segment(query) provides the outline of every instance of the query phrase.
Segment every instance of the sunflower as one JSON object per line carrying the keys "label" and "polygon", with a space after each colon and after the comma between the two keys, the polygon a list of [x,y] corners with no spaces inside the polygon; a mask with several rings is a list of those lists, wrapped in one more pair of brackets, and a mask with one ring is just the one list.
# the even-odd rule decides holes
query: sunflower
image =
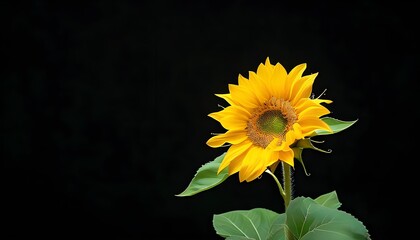
{"label": "sunflower", "polygon": [[207,141],[207,145],[214,148],[225,146],[229,146],[225,156],[218,169],[218,174],[228,166],[229,175],[239,173],[240,182],[245,181],[249,182],[255,180],[269,167],[277,166],[280,161],[294,167],[294,156],[293,145],[298,141],[305,138],[309,138],[314,131],[319,129],[331,131],[330,127],[320,118],[331,112],[321,103],[331,103],[331,100],[316,98],[311,97],[312,86],[318,73],[302,76],[306,68],[305,63],[296,66],[288,73],[280,63],[273,66],[267,56],[266,62],[259,65],[256,72],[250,71],[248,79],[239,74],[237,84],[228,84],[229,94],[214,94],[225,100],[229,105],[221,110],[207,115],[219,122],[227,131],[212,137]]}

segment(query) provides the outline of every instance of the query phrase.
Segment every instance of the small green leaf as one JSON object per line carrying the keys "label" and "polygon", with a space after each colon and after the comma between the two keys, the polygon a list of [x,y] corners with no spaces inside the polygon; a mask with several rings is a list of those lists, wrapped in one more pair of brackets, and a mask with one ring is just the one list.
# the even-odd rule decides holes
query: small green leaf
{"label": "small green leaf", "polygon": [[207,163],[200,167],[188,186],[182,193],[176,195],[174,196],[182,197],[187,196],[191,196],[204,191],[212,188],[218,185],[224,181],[228,178],[228,169],[226,168],[218,174],[217,173],[219,167],[226,153],[226,152],[221,155],[212,161]]}
{"label": "small green leaf", "polygon": [[321,143],[323,142],[318,142],[313,140],[309,138],[304,138],[299,140],[298,140],[292,149],[294,152],[294,158],[298,160],[301,164],[303,168],[306,175],[308,176],[310,175],[307,171],[303,161],[302,154],[303,150],[306,149],[310,149],[325,153],[331,153],[331,150],[325,150],[315,147],[312,143],[312,142]]}
{"label": "small green leaf", "polygon": [[[220,214],[215,214],[213,217],[213,225],[217,234],[228,239],[257,239],[259,240],[284,239],[284,230],[285,215],[276,213],[277,212],[262,208],[257,208],[249,210],[238,210]],[[281,235],[283,238],[276,238]]]}
{"label": "small green leaf", "polygon": [[291,240],[316,240],[323,239],[346,240],[370,240],[368,232],[364,225],[357,219],[353,216],[343,211],[325,206],[310,198],[298,197],[291,201],[286,211],[286,224],[288,227]]}
{"label": "small green leaf", "polygon": [[319,204],[326,207],[337,209],[341,206],[341,204],[338,199],[338,197],[335,190],[331,192],[320,196],[313,200]]}
{"label": "small green leaf", "polygon": [[[324,150],[316,147],[311,143],[316,141],[309,138],[304,138],[302,139],[297,141],[296,146],[298,148],[306,149],[310,149],[325,153],[331,153],[331,150]],[[320,143],[319,141],[318,143]]]}
{"label": "small green leaf", "polygon": [[354,124],[358,120],[350,121],[344,121],[340,120],[330,117],[325,117],[320,119],[330,126],[329,127],[332,129],[332,132],[320,129],[315,131],[314,132],[311,136],[324,135],[328,135],[337,133],[342,131],[348,128]]}
{"label": "small green leaf", "polygon": [[303,149],[304,148],[294,147],[296,148],[292,148],[292,149],[294,153],[294,158],[298,160],[301,164],[306,175],[309,176],[311,175],[307,172],[304,162],[303,161],[302,155]]}

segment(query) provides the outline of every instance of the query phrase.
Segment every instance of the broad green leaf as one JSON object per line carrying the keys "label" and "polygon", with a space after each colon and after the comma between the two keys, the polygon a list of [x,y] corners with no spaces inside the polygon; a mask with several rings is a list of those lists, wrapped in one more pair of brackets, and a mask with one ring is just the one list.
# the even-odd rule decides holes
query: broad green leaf
{"label": "broad green leaf", "polygon": [[291,235],[291,240],[316,240],[323,239],[346,240],[366,240],[370,238],[367,230],[361,222],[353,216],[343,211],[325,206],[318,203],[314,200],[310,198],[298,197],[291,201],[286,211],[286,225],[287,225]]}
{"label": "broad green leaf", "polygon": [[287,228],[285,223],[286,219],[286,215],[287,214],[283,213],[279,215],[273,223],[271,227],[270,233],[267,239],[268,240],[286,240],[286,237],[285,232]]}
{"label": "broad green leaf", "polygon": [[215,214],[213,217],[213,225],[217,234],[228,239],[253,239],[258,240],[285,239],[283,238],[272,238],[275,237],[284,235],[284,229],[285,215],[276,213],[277,212],[262,208],[257,208],[249,210],[238,210],[220,214]]}
{"label": "broad green leaf", "polygon": [[226,153],[226,152],[221,155],[212,161],[207,163],[200,167],[188,186],[182,193],[176,195],[174,196],[182,197],[187,196],[191,196],[204,191],[212,188],[218,185],[224,181],[228,178],[228,169],[226,168],[218,174],[217,173],[219,167]]}
{"label": "broad green leaf", "polygon": [[332,192],[322,195],[313,200],[315,200],[317,203],[326,207],[337,209],[341,206],[341,204],[338,199],[338,197],[336,193],[336,191],[332,191]]}
{"label": "broad green leaf", "polygon": [[337,133],[342,131],[348,128],[354,124],[357,120],[351,121],[344,121],[340,120],[330,117],[325,117],[320,119],[330,126],[329,127],[332,129],[332,132],[320,129],[315,131],[314,132],[311,136],[324,135],[328,135]]}

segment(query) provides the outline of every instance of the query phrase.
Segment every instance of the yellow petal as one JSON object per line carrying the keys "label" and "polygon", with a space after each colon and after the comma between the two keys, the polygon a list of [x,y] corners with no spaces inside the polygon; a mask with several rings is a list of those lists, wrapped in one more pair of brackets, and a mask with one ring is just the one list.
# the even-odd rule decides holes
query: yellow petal
{"label": "yellow petal", "polygon": [[222,110],[221,111],[208,114],[208,116],[209,116],[216,120],[220,122],[220,123],[225,129],[230,130],[239,130],[244,129],[247,127],[247,123],[250,115],[246,110],[237,106],[229,106],[229,107]]}
{"label": "yellow petal", "polygon": [[272,166],[277,162],[279,161],[279,155],[278,153],[280,152],[271,152],[270,156],[266,159],[266,166]]}
{"label": "yellow petal", "polygon": [[258,66],[257,71],[257,75],[261,77],[263,79],[268,79],[271,75],[271,73],[263,63],[262,63]]}
{"label": "yellow petal", "polygon": [[272,76],[271,77],[268,81],[269,81],[269,87],[270,85],[272,95],[278,98],[281,98],[286,99],[286,95],[288,92],[287,85],[287,72],[283,66],[279,63],[277,63],[274,67]]}
{"label": "yellow petal", "polygon": [[234,105],[235,104],[230,94],[215,94],[216,96],[221,98],[225,100],[225,101],[231,105]]}
{"label": "yellow petal", "polygon": [[252,91],[257,98],[259,102],[259,105],[261,105],[271,97],[269,91],[268,92],[268,87],[265,81],[261,80],[259,76],[254,72],[250,71],[249,73],[250,81],[250,86],[252,90]]}
{"label": "yellow petal", "polygon": [[[288,131],[281,144],[279,146],[279,143],[273,144],[274,143],[272,142],[276,140],[276,138],[272,141],[267,148],[271,148],[272,151],[282,151],[291,147],[289,146],[294,143],[296,139],[296,134],[295,132],[291,130],[292,131]],[[277,139],[278,142],[280,140],[278,139]]]}
{"label": "yellow petal", "polygon": [[319,99],[317,98],[312,100],[317,103],[324,103],[328,104],[332,103],[332,100],[323,99]]}
{"label": "yellow petal", "polygon": [[302,133],[302,134],[306,136],[310,135],[313,131],[320,129],[322,129],[328,131],[332,131],[328,125],[325,122],[318,118],[305,118],[307,119],[299,120],[298,119],[298,123],[301,125]]}
{"label": "yellow petal", "polygon": [[292,149],[285,151],[280,151],[279,154],[279,159],[284,162],[288,164],[293,167],[294,167],[294,153]]}
{"label": "yellow petal", "polygon": [[215,112],[208,114],[208,116],[218,121],[224,117],[225,117],[225,113],[224,115],[220,110],[219,112]]}
{"label": "yellow petal", "polygon": [[256,73],[252,71],[249,71],[249,80],[239,75],[238,80],[238,86],[250,96],[254,96],[254,98],[258,101],[257,104],[260,105],[265,102],[268,97],[270,97],[266,95],[269,95],[266,87],[264,83]]}
{"label": "yellow petal", "polygon": [[246,150],[230,162],[229,167],[229,175],[232,175],[240,171],[242,164],[242,162],[245,156],[247,155],[250,148],[249,148]]}
{"label": "yellow petal", "polygon": [[294,131],[288,131],[286,134],[285,138],[282,143],[281,150],[282,151],[287,151],[289,150],[291,145],[295,143],[296,139],[296,132]]}
{"label": "yellow petal", "polygon": [[292,127],[295,137],[296,140],[301,139],[305,137],[306,136],[302,134],[302,132],[301,127],[299,123],[294,123]]}
{"label": "yellow petal", "polygon": [[242,119],[235,116],[227,116],[229,117],[224,117],[221,119],[219,121],[224,128],[228,130],[242,130],[246,129],[247,125],[247,121]]}
{"label": "yellow petal", "polygon": [[257,167],[253,170],[253,171],[249,173],[249,175],[246,180],[248,182],[250,182],[254,180],[264,173],[264,171],[268,168],[265,166],[259,166]]}
{"label": "yellow petal", "polygon": [[260,176],[267,168],[266,162],[268,162],[268,160],[266,160],[270,157],[270,153],[272,153],[273,152],[266,149],[260,148],[259,150],[260,152],[257,157],[258,157],[255,162],[255,163],[251,168],[250,165],[247,169],[247,172],[248,178],[245,180],[248,181],[248,182],[253,180]]}
{"label": "yellow petal", "polygon": [[330,111],[326,108],[323,106],[319,105],[317,106],[313,106],[306,109],[299,113],[299,119],[302,120],[308,118],[314,118],[314,117],[318,118],[325,115],[330,113]]}
{"label": "yellow petal", "polygon": [[293,104],[295,103],[302,98],[309,98],[311,94],[313,84],[318,73],[315,73],[298,79],[292,83],[292,89],[290,93],[290,100]]}
{"label": "yellow petal", "polygon": [[241,118],[241,119],[245,119],[248,120],[251,116],[251,112],[246,109],[240,106],[234,105],[236,106],[230,106],[226,111],[231,113],[232,114]]}
{"label": "yellow petal", "polygon": [[238,86],[245,87],[249,86],[248,85],[248,79],[244,77],[240,74],[238,76]]}
{"label": "yellow petal", "polygon": [[267,150],[274,151],[278,151],[280,146],[279,147],[279,143],[280,139],[275,137],[273,139],[266,148]]}
{"label": "yellow petal", "polygon": [[226,143],[236,144],[240,143],[248,138],[248,137],[245,130],[230,130],[223,134],[216,135],[209,139],[206,143],[207,145],[214,148],[219,147],[225,144]]}
{"label": "yellow petal", "polygon": [[239,172],[240,183],[248,179],[250,174],[254,169],[256,167],[263,150],[261,147],[257,147],[255,146],[251,148],[250,148],[247,154],[242,161],[241,168]]}
{"label": "yellow petal", "polygon": [[306,64],[304,63],[294,67],[289,73],[287,76],[287,81],[285,81],[284,90],[285,88],[285,95],[284,99],[289,100],[290,100],[290,95],[292,87],[292,86],[294,83],[296,81],[301,78],[303,73],[306,68]]}
{"label": "yellow petal", "polygon": [[207,115],[218,121],[226,117],[234,117],[240,119],[238,120],[248,121],[251,116],[251,113],[247,110],[240,106],[235,105],[231,105],[218,112],[214,112]]}
{"label": "yellow petal", "polygon": [[294,108],[298,114],[298,115],[303,111],[308,108],[316,106],[320,106],[320,104],[319,104],[313,100],[309,98],[302,98],[294,104]]}
{"label": "yellow petal", "polygon": [[296,80],[297,79],[301,78],[303,73],[305,70],[307,66],[306,63],[303,63],[296,66],[289,72],[288,77],[288,78],[292,80],[292,82]]}
{"label": "yellow petal", "polygon": [[264,149],[260,159],[259,160],[258,166],[251,172],[247,180],[247,181],[251,181],[257,178],[262,174],[263,174],[267,167],[272,165],[274,162],[278,161],[278,152],[273,152],[267,149]]}
{"label": "yellow petal", "polygon": [[229,90],[232,97],[237,103],[245,107],[245,108],[249,108],[251,109],[255,108],[259,106],[258,101],[254,94],[251,93],[236,85],[230,84],[229,85]]}
{"label": "yellow petal", "polygon": [[233,160],[234,160],[242,154],[246,152],[252,144],[252,142],[246,140],[241,143],[230,146],[222,162],[219,167],[218,172],[218,174],[225,168],[230,165]]}
{"label": "yellow petal", "polygon": [[265,62],[265,66],[266,66],[268,71],[272,71],[273,70],[273,66],[270,62],[269,57],[267,57]]}

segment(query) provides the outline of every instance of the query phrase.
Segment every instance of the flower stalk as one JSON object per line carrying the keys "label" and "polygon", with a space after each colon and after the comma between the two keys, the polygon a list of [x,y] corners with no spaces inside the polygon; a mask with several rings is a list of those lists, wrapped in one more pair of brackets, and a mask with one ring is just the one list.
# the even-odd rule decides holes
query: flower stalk
{"label": "flower stalk", "polygon": [[291,172],[291,166],[288,164],[284,162],[282,162],[283,171],[283,175],[284,193],[284,200],[285,208],[286,210],[292,198],[291,193],[292,195],[292,190],[291,177],[292,179]]}

